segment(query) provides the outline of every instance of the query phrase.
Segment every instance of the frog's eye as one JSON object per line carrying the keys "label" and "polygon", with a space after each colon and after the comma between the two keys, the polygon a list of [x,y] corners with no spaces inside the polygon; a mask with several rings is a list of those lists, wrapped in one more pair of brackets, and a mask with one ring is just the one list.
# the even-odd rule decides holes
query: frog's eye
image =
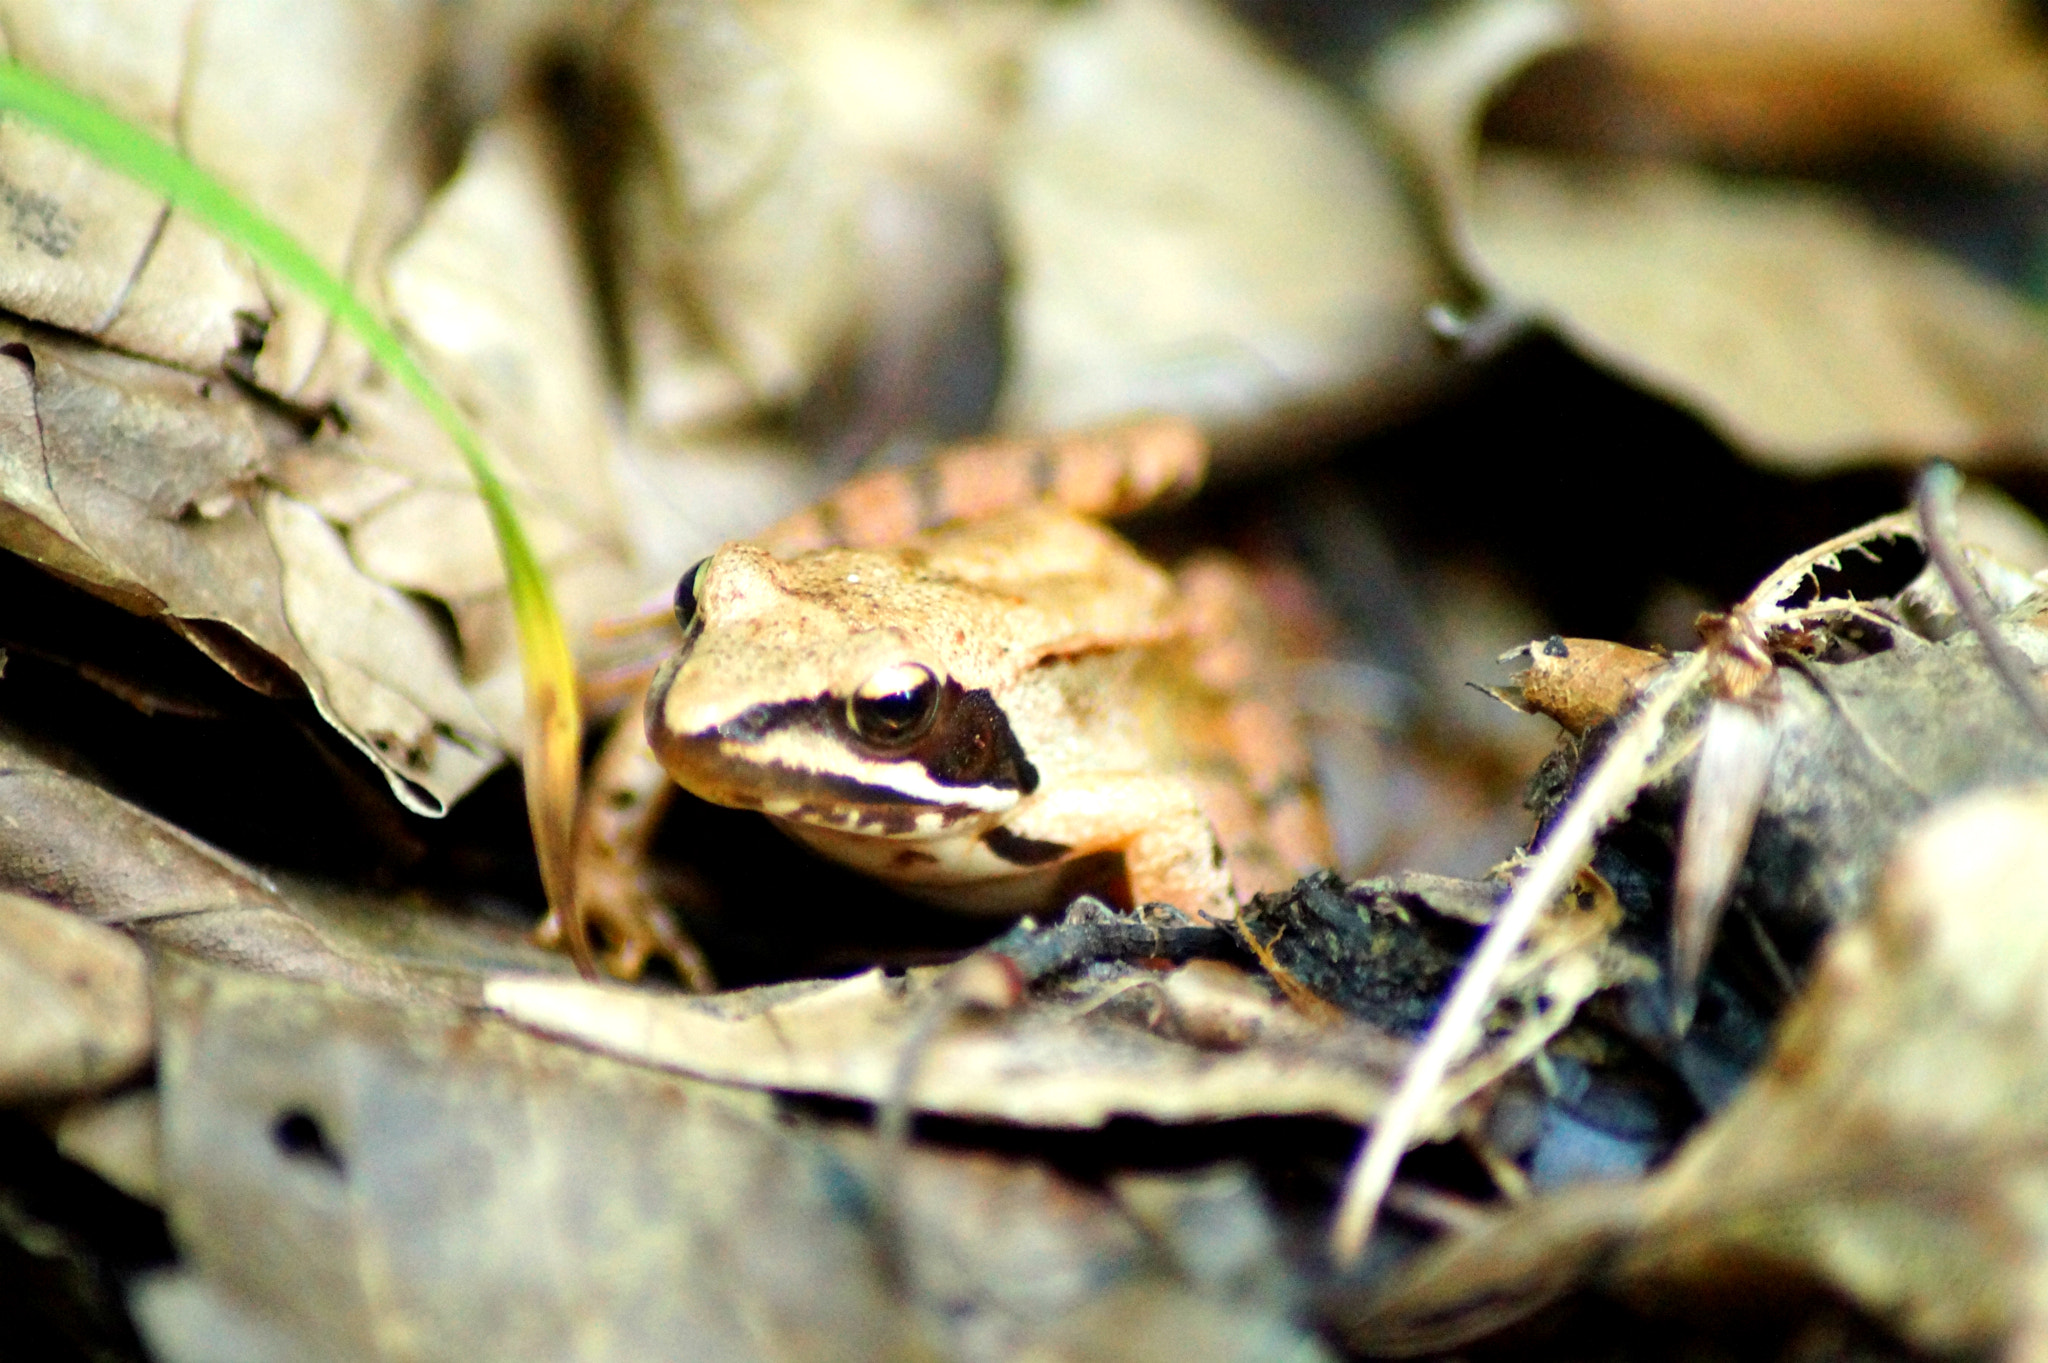
{"label": "frog's eye", "polygon": [[698,610],[698,592],[702,577],[711,560],[707,558],[700,561],[681,576],[674,597],[674,612],[679,627],[686,635],[690,632],[695,622]]}
{"label": "frog's eye", "polygon": [[877,670],[854,693],[848,700],[848,723],[858,737],[877,746],[892,747],[904,746],[923,736],[937,715],[941,691],[939,682],[931,670],[917,663],[899,663]]}

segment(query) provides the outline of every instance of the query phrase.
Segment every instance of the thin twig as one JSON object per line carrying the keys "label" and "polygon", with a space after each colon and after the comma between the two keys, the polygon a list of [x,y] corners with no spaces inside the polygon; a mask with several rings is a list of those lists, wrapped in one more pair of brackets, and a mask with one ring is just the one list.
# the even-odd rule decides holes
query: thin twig
{"label": "thin twig", "polygon": [[1554,825],[1464,969],[1423,1042],[1412,1057],[1400,1085],[1378,1117],[1351,1168],[1331,1233],[1331,1257],[1346,1268],[1357,1263],[1397,1165],[1434,1095],[1494,1001],[1502,975],[1542,911],[1568,887],[1584,863],[1597,834],[1633,800],[1673,705],[1692,692],[1709,665],[1704,650],[1667,676],[1628,723]]}
{"label": "thin twig", "polygon": [[1005,1011],[1021,1000],[1027,983],[1013,960],[999,952],[983,949],[948,967],[920,1001],[900,1046],[890,1082],[874,1114],[878,1159],[876,1216],[883,1268],[895,1287],[906,1296],[911,1285],[906,1191],[909,1150],[914,1120],[914,1092],[920,1071],[937,1038],[953,1021],[972,1011]]}
{"label": "thin twig", "polygon": [[1961,485],[1961,474],[1946,461],[1935,461],[1928,466],[1916,483],[1914,501],[1926,549],[1972,631],[1978,636],[1992,671],[2011,696],[2018,702],[2038,732],[2048,737],[2048,700],[2037,680],[2032,662],[2003,635],[1988,597],[1959,550],[1954,501]]}

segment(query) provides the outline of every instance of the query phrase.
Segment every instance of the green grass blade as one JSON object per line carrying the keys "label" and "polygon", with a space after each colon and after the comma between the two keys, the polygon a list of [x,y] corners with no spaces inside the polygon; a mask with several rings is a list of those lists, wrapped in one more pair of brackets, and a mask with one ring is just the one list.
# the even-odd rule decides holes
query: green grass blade
{"label": "green grass blade", "polygon": [[458,448],[484,501],[504,565],[520,644],[526,699],[525,772],[529,814],[548,898],[585,973],[593,971],[584,927],[574,914],[570,861],[581,728],[574,664],[548,584],[479,436],[455,404],[435,385],[392,329],[288,233],[157,137],[16,62],[0,62],[0,111],[13,113],[72,144],[205,224],[281,281],[316,303],[359,339],[377,362],[418,400]]}

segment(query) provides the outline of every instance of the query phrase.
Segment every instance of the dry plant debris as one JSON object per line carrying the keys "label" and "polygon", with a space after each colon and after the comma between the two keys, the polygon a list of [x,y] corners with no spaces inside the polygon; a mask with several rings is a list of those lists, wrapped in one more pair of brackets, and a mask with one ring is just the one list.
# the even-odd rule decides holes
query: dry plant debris
{"label": "dry plant debris", "polygon": [[2038,787],[1959,801],[1921,821],[1903,843],[1868,917],[1830,939],[1756,1078],[1657,1175],[1639,1184],[1597,1186],[1541,1200],[1432,1252],[1348,1326],[1354,1343],[1374,1353],[1428,1353],[1497,1328],[1578,1283],[1597,1281],[1622,1294],[1668,1302],[1732,1279],[1769,1291],[1755,1307],[1781,1306],[1822,1284],[1855,1299],[1920,1345],[1941,1352],[2000,1350],[2011,1359],[2040,1357],[2042,1230],[2027,1189],[2039,1176],[2041,912],[2048,809]]}
{"label": "dry plant debris", "polygon": [[[2039,213],[2048,152],[2048,50],[2024,5],[1993,0],[1481,0],[1321,21],[1323,82],[1277,54],[1280,6],[1182,0],[220,5],[0,0],[5,49],[165,136],[277,218],[398,322],[493,443],[575,629],[669,598],[682,567],[865,471],[960,434],[1025,433],[1156,409],[1199,421],[1228,480],[1343,448],[1339,470],[1272,496],[1247,480],[1145,533],[1168,556],[1220,534],[1245,550],[1289,628],[1322,640],[1314,706],[1345,732],[1324,783],[1357,857],[1219,923],[1082,902],[1042,923],[943,926],[697,809],[679,819],[658,887],[746,986],[709,997],[583,982],[524,938],[532,894],[499,768],[518,721],[511,627],[484,518],[452,449],[326,320],[175,212],[39,134],[0,122],[0,1311],[51,1357],[188,1362],[418,1358],[1318,1359],[1355,1356],[2048,1358],[2040,1164],[2048,746],[2023,705],[2048,671],[2040,460],[2048,445]],[[1607,486],[1679,466],[1655,441],[1599,464],[1597,430],[1542,446],[1548,389],[1514,389],[1499,446],[1370,434],[1414,410],[1471,411],[1542,337],[1608,403],[1655,407],[1719,452],[1806,477],[1945,456],[2009,482],[1965,488],[1954,550],[1907,514],[1826,538],[1906,496],[1881,476],[1838,506],[1728,459],[1678,470],[1749,490],[1702,533],[1689,484],[1644,509]],[[1680,555],[1607,567],[1691,620],[1800,543],[1814,544],[1701,631],[1592,626],[1548,569],[1612,535],[1615,546],[1731,546],[1715,593]],[[1409,561],[1406,519],[1477,524],[1511,463],[1570,490],[1525,515],[1554,553],[1512,563],[1451,532],[1453,567]],[[1446,695],[1468,664],[1531,636],[1494,694],[1564,730],[1541,768],[1506,710],[1473,722]],[[1455,468],[1455,506],[1360,508],[1401,459]],[[1324,1250],[1361,1126],[1381,1143],[1350,1202],[1355,1268]],[[1932,230],[1902,205],[1928,182],[2008,216]],[[1955,253],[1971,235],[2011,238],[2001,279]],[[1501,977],[1453,989],[1488,939]],[[1490,797],[1528,781],[1528,818]]]}

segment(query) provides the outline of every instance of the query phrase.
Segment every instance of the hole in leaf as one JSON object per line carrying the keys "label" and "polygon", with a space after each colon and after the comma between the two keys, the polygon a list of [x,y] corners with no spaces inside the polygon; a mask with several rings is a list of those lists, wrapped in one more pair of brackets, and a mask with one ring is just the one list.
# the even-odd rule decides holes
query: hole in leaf
{"label": "hole in leaf", "polygon": [[290,1109],[280,1114],[272,1130],[273,1139],[281,1152],[288,1158],[318,1164],[339,1177],[347,1172],[342,1154],[330,1142],[322,1125],[314,1115],[303,1109]]}

